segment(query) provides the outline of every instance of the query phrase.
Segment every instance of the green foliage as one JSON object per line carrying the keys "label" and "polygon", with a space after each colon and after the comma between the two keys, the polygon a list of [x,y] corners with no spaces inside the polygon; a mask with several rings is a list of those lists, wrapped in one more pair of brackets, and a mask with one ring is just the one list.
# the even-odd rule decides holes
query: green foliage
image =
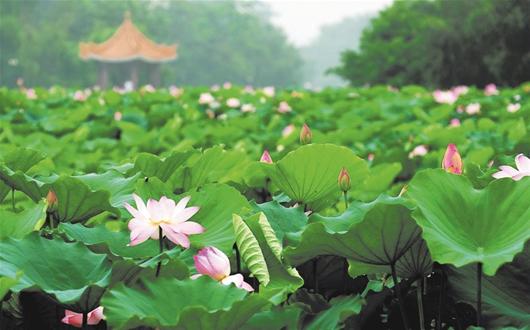
{"label": "green foliage", "polygon": [[363,33],[359,51],[351,50],[342,53],[342,64],[334,69],[335,73],[348,80],[354,85],[371,84],[388,84],[400,86],[408,84],[420,84],[430,86],[449,87],[463,84],[483,86],[491,82],[507,85],[515,85],[529,80],[530,64],[529,58],[530,50],[528,43],[520,42],[528,36],[527,18],[530,13],[530,8],[525,0],[511,1],[491,0],[457,1],[438,0],[434,1],[398,1],[381,13]]}

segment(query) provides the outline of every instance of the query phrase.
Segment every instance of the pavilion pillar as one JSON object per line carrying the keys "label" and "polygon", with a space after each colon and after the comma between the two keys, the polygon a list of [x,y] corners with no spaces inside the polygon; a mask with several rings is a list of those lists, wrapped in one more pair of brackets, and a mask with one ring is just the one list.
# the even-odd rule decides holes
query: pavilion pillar
{"label": "pavilion pillar", "polygon": [[108,85],[108,68],[107,64],[102,62],[101,64],[100,62],[99,69],[98,86],[102,89],[106,89]]}
{"label": "pavilion pillar", "polygon": [[152,67],[150,80],[151,84],[155,87],[159,87],[161,82],[160,65],[159,63],[156,63],[151,65]]}
{"label": "pavilion pillar", "polygon": [[135,90],[138,86],[139,79],[138,74],[138,66],[136,61],[132,61],[130,64],[130,79],[133,85],[133,87]]}

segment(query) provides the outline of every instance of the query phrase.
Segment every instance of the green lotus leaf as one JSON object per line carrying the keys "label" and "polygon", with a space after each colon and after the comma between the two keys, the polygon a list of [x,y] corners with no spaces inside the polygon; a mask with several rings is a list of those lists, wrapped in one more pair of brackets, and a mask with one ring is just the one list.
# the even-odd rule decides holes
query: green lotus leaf
{"label": "green lotus leaf", "polygon": [[51,184],[47,185],[48,189],[53,190],[57,197],[57,214],[60,222],[82,222],[105,211],[111,212],[119,216],[119,210],[109,203],[110,197],[110,193],[105,190],[99,190],[95,191],[91,189],[82,181],[73,177],[61,176],[56,181]]}
{"label": "green lotus leaf", "polygon": [[38,231],[43,225],[46,219],[46,210],[47,206],[46,202],[42,201],[40,203],[30,208],[19,213],[15,213],[4,210],[0,210],[0,239],[8,237],[17,238],[21,238],[33,231]]}
{"label": "green lotus leaf", "polygon": [[396,270],[399,277],[413,279],[417,278],[421,278],[427,274],[431,273],[433,263],[425,241],[423,239],[419,239],[401,258],[399,258],[396,264]]}
{"label": "green lotus leaf", "polygon": [[10,289],[16,285],[22,275],[22,272],[17,272],[14,277],[2,276],[0,276],[0,299],[3,299]]}
{"label": "green lotus leaf", "polygon": [[342,296],[331,299],[329,303],[331,307],[321,312],[304,328],[309,330],[328,329],[336,329],[341,328],[341,323],[345,321],[348,317],[359,314],[365,301],[358,295],[354,296]]}
{"label": "green lotus leaf", "polygon": [[186,162],[191,155],[195,153],[194,149],[189,151],[177,153],[173,153],[167,157],[162,159],[152,154],[146,153],[140,153],[136,158],[132,172],[136,172],[140,171],[145,177],[158,177],[161,181],[166,182],[176,170]]}
{"label": "green lotus leaf", "polygon": [[237,232],[236,240],[242,259],[252,272],[260,281],[260,295],[266,296],[275,303],[282,302],[287,294],[293,292],[298,288],[303,285],[303,280],[295,269],[284,265],[280,254],[282,248],[266,217],[263,213],[259,213],[244,219],[238,216],[234,216],[234,225]]}
{"label": "green lotus leaf", "polygon": [[408,195],[417,202],[419,210],[414,213],[414,217],[423,230],[423,235],[433,259],[439,263],[452,264],[459,267],[472,263],[482,262],[484,274],[492,276],[501,265],[512,260],[515,254],[523,250],[524,245],[530,236],[530,206],[528,195],[530,188],[530,179],[523,179],[518,182],[506,179],[492,181],[485,189],[479,190],[474,189],[470,181],[464,176],[452,175],[441,170],[427,170],[419,172],[409,184]]}
{"label": "green lotus leaf", "polygon": [[127,287],[123,284],[119,284],[104,295],[100,304],[105,307],[105,314],[107,318],[107,323],[115,329],[128,329],[140,326],[145,326],[181,329],[236,329],[243,325],[251,316],[259,311],[269,303],[257,294],[248,295],[246,291],[238,288],[233,285],[226,286],[204,276],[194,280],[179,281],[174,279],[162,278],[144,283],[145,289],[143,290]]}
{"label": "green lotus leaf", "polygon": [[402,170],[402,165],[399,163],[383,163],[370,168],[370,174],[362,185],[363,186],[354,188],[352,195],[357,199],[365,201],[371,201],[378,197],[380,194],[385,193],[396,177]]}
{"label": "green lotus leaf", "polygon": [[313,203],[334,193],[338,196],[340,192],[337,183],[337,178],[342,167],[347,168],[350,174],[353,188],[359,185],[365,180],[369,172],[365,162],[354,154],[350,149],[330,144],[311,144],[299,148],[291,152],[271,167],[266,168],[272,181],[280,190],[286,194],[294,201],[305,204]]}
{"label": "green lotus leaf", "polygon": [[261,204],[251,203],[252,207],[254,210],[263,212],[266,216],[275,234],[280,242],[284,242],[288,241],[288,237],[302,230],[307,225],[308,219],[301,207],[295,208],[288,208],[284,207],[276,201],[273,201]]}
{"label": "green lotus leaf", "polygon": [[291,264],[298,265],[318,255],[336,255],[350,259],[349,275],[356,276],[363,274],[381,272],[384,268],[388,272],[389,266],[395,264],[401,256],[405,254],[420,236],[421,231],[414,221],[411,216],[411,206],[404,199],[383,196],[371,203],[352,205],[348,210],[349,217],[337,217],[344,223],[338,224],[333,217],[327,218],[318,216],[312,217],[313,223],[309,224],[302,234],[300,242],[297,246],[287,247],[283,254]]}
{"label": "green lotus leaf", "polygon": [[10,189],[14,189],[22,192],[32,199],[35,203],[44,197],[45,197],[48,192],[47,184],[53,183],[59,177],[56,175],[52,175],[48,177],[37,176],[36,178],[30,176],[19,170],[15,171],[3,165],[0,165],[0,178]]}
{"label": "green lotus leaf", "polygon": [[[528,328],[530,325],[530,306],[528,303],[528,297],[530,297],[530,287],[528,284],[528,275],[530,271],[530,243],[522,253],[518,254],[512,262],[505,264],[499,268],[495,276],[483,276],[482,281],[482,319],[486,328],[490,329],[511,326],[515,326],[519,328]],[[448,272],[448,276],[450,288],[456,295],[457,299],[464,301],[476,306],[476,267],[473,265],[468,265],[461,268],[451,268]]]}
{"label": "green lotus leaf", "polygon": [[190,240],[193,246],[197,248],[201,248],[205,246],[214,246],[230,255],[235,242],[235,238],[232,223],[232,215],[250,207],[248,201],[236,189],[224,184],[210,184],[204,186],[199,190],[191,193],[191,199],[188,205],[200,206],[200,211],[191,219],[202,225],[206,230],[204,233],[190,236]]}
{"label": "green lotus leaf", "polygon": [[87,305],[95,305],[95,292],[100,292],[109,282],[111,270],[106,256],[93,253],[81,243],[67,243],[59,239],[51,240],[45,239],[34,233],[20,240],[9,238],[0,242],[0,276],[14,277],[19,270],[23,272],[19,282],[11,289],[16,292],[23,290],[39,289],[56,297],[58,301],[68,304],[77,303],[84,294],[91,302]]}
{"label": "green lotus leaf", "polygon": [[300,318],[302,312],[301,308],[295,305],[287,305],[289,306],[264,311],[257,313],[249,319],[245,325],[240,330],[256,330],[279,329],[297,329]]}

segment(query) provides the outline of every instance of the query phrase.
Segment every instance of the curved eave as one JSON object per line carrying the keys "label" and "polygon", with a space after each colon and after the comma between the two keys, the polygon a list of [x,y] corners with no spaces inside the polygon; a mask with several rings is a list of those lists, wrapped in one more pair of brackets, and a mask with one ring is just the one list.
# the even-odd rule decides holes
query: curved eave
{"label": "curved eave", "polygon": [[160,59],[160,58],[153,59],[153,58],[146,57],[142,55],[138,55],[127,57],[114,59],[100,56],[95,54],[91,54],[80,58],[86,61],[91,60],[108,63],[120,63],[133,61],[138,60],[149,63],[163,63],[172,61],[177,59],[177,55],[170,57]]}

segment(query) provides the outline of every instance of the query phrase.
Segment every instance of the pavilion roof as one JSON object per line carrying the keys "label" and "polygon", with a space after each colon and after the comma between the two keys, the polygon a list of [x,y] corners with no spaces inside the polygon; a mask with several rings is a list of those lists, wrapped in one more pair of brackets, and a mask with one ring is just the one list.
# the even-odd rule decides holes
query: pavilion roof
{"label": "pavilion roof", "polygon": [[132,22],[129,14],[127,11],[123,22],[109,39],[101,43],[79,43],[79,54],[80,58],[87,60],[91,59],[104,62],[125,62],[135,60],[141,60],[154,63],[174,60],[177,56],[177,44],[172,45],[158,44],[146,37]]}

